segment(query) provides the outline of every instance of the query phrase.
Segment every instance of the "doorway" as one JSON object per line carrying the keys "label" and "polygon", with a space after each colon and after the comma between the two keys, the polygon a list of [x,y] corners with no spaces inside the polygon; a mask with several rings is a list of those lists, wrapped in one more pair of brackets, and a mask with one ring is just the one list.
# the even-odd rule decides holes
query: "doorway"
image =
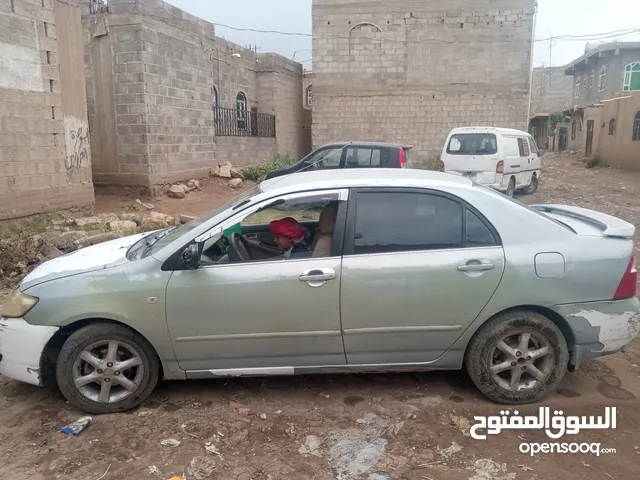
{"label": "doorway", "polygon": [[568,130],[567,128],[559,128],[558,133],[558,151],[562,152],[567,150]]}
{"label": "doorway", "polygon": [[588,120],[587,123],[587,133],[586,140],[585,155],[586,157],[590,157],[592,153],[593,142],[594,132],[594,125],[595,121],[593,120]]}

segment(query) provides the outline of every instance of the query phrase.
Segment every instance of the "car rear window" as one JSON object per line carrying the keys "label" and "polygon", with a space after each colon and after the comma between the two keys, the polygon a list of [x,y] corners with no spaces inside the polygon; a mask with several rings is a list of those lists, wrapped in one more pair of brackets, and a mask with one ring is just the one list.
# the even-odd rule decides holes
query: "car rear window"
{"label": "car rear window", "polygon": [[451,136],[447,149],[447,153],[453,155],[491,155],[497,153],[497,139],[494,134],[478,133],[472,134],[455,134]]}

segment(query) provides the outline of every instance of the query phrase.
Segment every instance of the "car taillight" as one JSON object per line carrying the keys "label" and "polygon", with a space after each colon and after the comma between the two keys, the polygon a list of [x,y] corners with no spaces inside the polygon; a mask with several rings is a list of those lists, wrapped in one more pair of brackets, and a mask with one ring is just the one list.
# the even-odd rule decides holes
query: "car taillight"
{"label": "car taillight", "polygon": [[614,298],[616,300],[624,299],[633,297],[636,293],[637,281],[637,274],[635,262],[635,258],[632,258],[615,293]]}
{"label": "car taillight", "polygon": [[400,168],[406,168],[407,164],[406,159],[406,154],[404,150],[404,149],[401,148],[399,152],[399,160]]}
{"label": "car taillight", "polygon": [[440,172],[444,172],[445,170],[445,163],[441,160],[440,159],[439,170]]}
{"label": "car taillight", "polygon": [[499,161],[496,167],[496,173],[499,174],[503,174],[504,172],[504,161]]}

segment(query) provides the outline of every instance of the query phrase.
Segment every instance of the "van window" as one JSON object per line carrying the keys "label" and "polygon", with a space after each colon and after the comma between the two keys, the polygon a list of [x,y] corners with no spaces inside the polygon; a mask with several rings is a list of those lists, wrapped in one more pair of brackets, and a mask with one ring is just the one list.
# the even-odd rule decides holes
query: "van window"
{"label": "van window", "polygon": [[527,143],[527,139],[523,138],[518,138],[519,153],[521,157],[528,157],[530,154],[529,148],[529,144]]}
{"label": "van window", "polygon": [[479,134],[454,134],[451,138],[447,150],[447,154],[458,155],[492,155],[497,153],[497,140],[494,134],[477,133]]}
{"label": "van window", "polygon": [[537,154],[539,150],[533,138],[528,138],[529,144],[530,144],[531,152]]}

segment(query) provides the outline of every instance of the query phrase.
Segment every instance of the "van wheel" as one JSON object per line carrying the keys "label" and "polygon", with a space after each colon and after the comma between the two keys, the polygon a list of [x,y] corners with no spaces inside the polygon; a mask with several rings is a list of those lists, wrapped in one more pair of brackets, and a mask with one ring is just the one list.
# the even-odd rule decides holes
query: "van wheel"
{"label": "van wheel", "polygon": [[509,197],[513,197],[515,193],[516,186],[515,179],[514,177],[511,177],[508,188],[507,189],[505,192],[505,195]]}
{"label": "van wheel", "polygon": [[483,394],[495,402],[505,404],[524,404],[538,401],[556,390],[566,372],[569,356],[566,340],[560,330],[551,320],[540,314],[529,311],[512,311],[501,314],[485,324],[475,335],[470,342],[465,357],[465,364],[472,381]]}
{"label": "van wheel", "polygon": [[528,195],[532,195],[533,194],[537,191],[538,187],[538,179],[536,174],[534,172],[531,179],[531,183],[527,187],[523,189],[523,193]]}

